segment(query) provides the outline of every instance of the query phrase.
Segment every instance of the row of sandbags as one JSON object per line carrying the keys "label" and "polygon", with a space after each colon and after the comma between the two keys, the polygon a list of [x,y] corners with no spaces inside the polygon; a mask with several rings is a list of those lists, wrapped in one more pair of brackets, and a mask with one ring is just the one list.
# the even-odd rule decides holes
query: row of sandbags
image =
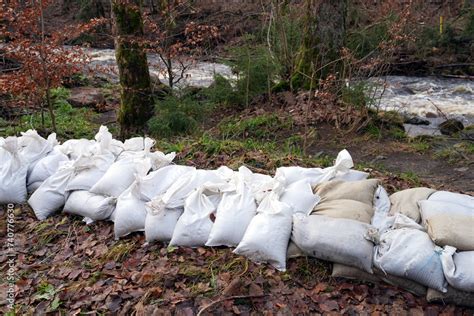
{"label": "row of sandbags", "polygon": [[[443,293],[447,291],[446,281],[454,288],[464,291],[473,291],[472,258],[474,248],[472,244],[474,201],[470,196],[419,188],[398,192],[389,197],[376,179],[365,180],[369,174],[352,170],[353,162],[348,152],[344,150],[339,154],[333,167],[321,168],[281,167],[273,177],[252,172],[243,166],[237,172],[225,167],[214,170],[201,170],[186,166],[170,165],[174,155],[151,151],[153,140],[146,138],[135,138],[122,143],[112,139],[112,135],[103,126],[94,140],[70,140],[61,145],[52,141],[53,136],[42,142],[51,144],[33,159],[23,160],[24,153],[36,152],[23,145],[17,146],[17,153],[10,155],[10,165],[29,166],[22,185],[32,191],[37,188],[28,201],[40,220],[63,208],[64,212],[82,216],[88,221],[113,219],[116,239],[135,231],[145,231],[146,241],[163,241],[175,246],[223,246],[236,247],[234,252],[246,256],[256,262],[268,262],[280,270],[285,270],[287,257],[303,254],[334,262],[335,276],[342,276],[340,266],[365,273],[393,283],[396,279],[414,283],[406,289],[429,287]],[[0,143],[4,150],[0,154],[1,159],[6,160],[12,140],[8,138]],[[0,203],[21,201],[4,199],[13,190],[6,187],[0,196]],[[1,168],[2,189],[12,173],[4,172],[7,168]],[[30,130],[16,141],[24,145],[23,137],[35,134]]]}
{"label": "row of sandbags", "polygon": [[419,296],[426,295],[428,302],[437,302],[452,303],[474,307],[474,198],[470,196],[443,191],[437,191],[425,188],[414,188],[395,193],[389,198],[391,209],[385,214],[377,213],[379,220],[374,222],[377,230],[368,232],[368,237],[374,242],[372,274],[358,266],[345,262],[339,261],[333,265],[332,276],[375,282],[383,281],[390,284],[401,287]]}

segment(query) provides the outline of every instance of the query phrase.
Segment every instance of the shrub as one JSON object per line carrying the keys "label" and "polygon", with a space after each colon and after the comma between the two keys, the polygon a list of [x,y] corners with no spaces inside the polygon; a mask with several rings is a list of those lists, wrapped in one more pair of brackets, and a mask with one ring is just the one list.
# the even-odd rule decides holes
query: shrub
{"label": "shrub", "polygon": [[199,122],[209,110],[209,104],[198,100],[194,97],[187,95],[176,96],[174,95],[168,95],[156,105],[156,115],[147,123],[151,134],[155,136],[166,137],[193,133],[196,129]]}

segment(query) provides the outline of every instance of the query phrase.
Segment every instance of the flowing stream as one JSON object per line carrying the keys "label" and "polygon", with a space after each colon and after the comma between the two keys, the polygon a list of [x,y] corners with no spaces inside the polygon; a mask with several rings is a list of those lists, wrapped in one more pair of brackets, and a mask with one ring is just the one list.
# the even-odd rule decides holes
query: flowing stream
{"label": "flowing stream", "polygon": [[[375,99],[373,106],[385,111],[396,111],[409,116],[415,116],[428,121],[430,125],[419,125],[405,124],[405,129],[410,136],[424,135],[439,135],[438,125],[447,118],[457,118],[466,126],[474,125],[474,81],[466,79],[461,79],[429,77],[390,76],[370,78],[367,94]],[[206,87],[212,84],[214,76],[217,74],[229,79],[236,78],[230,67],[223,64],[208,62],[189,62],[183,78],[175,87],[193,86],[198,87]],[[113,71],[99,73],[104,76],[109,80],[117,82],[118,80],[114,49],[90,49],[89,53],[91,57],[91,67],[106,67]],[[157,54],[148,54],[148,60],[150,67],[150,75],[167,84],[167,77],[163,63]],[[178,75],[182,70],[178,67],[173,71]]]}

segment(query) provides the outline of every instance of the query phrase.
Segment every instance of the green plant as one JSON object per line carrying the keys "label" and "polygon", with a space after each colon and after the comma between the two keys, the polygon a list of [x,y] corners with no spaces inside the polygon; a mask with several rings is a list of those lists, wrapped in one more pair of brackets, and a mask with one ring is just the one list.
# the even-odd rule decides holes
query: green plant
{"label": "green plant", "polygon": [[372,122],[369,122],[365,129],[364,129],[366,133],[374,137],[379,138],[382,136],[380,128],[377,125]]}
{"label": "green plant", "polygon": [[[96,115],[92,110],[83,108],[74,108],[66,101],[69,95],[69,91],[63,87],[51,90],[51,96],[56,118],[57,133],[60,138],[68,139],[71,138],[92,138],[98,128],[98,124],[92,123]],[[40,130],[44,130],[46,126],[51,126],[51,118],[49,113],[42,113],[39,111],[21,117],[15,126],[8,127],[5,132],[8,134],[15,134],[32,128]]]}
{"label": "green plant", "polygon": [[361,81],[357,81],[359,82],[352,83],[343,87],[341,96],[344,103],[350,104],[360,108],[372,105],[374,104],[374,99],[370,96],[371,86],[367,82]]}
{"label": "green plant", "polygon": [[291,118],[283,118],[275,114],[265,114],[239,120],[234,119],[226,120],[220,123],[218,127],[223,138],[246,138],[269,139],[275,139],[278,131],[290,128],[292,124]]}
{"label": "green plant", "polygon": [[405,181],[409,182],[409,183],[414,186],[418,186],[422,183],[421,182],[418,176],[413,172],[409,171],[400,174],[400,178]]}
{"label": "green plant", "polygon": [[224,106],[238,104],[241,100],[237,92],[232,85],[230,81],[221,75],[218,74],[214,76],[214,80],[213,84],[209,87],[203,90],[199,95],[211,106],[223,105]]}
{"label": "green plant", "polygon": [[406,139],[406,135],[405,131],[401,128],[394,126],[388,130],[388,132],[389,136],[397,140],[402,140]]}
{"label": "green plant", "polygon": [[198,123],[209,111],[209,103],[200,101],[193,97],[188,95],[181,96],[169,95],[159,102],[156,107],[156,113],[154,117],[149,120],[148,125],[150,132],[153,136],[164,137],[168,137],[176,135],[190,134],[196,130]]}
{"label": "green plant", "polygon": [[235,85],[236,95],[234,102],[240,105],[248,105],[255,96],[270,92],[274,84],[278,80],[279,70],[279,66],[272,58],[267,48],[263,45],[255,45],[252,41],[252,35],[247,37],[249,43],[242,46],[231,49],[231,54],[234,60],[233,65],[233,69],[238,75]]}

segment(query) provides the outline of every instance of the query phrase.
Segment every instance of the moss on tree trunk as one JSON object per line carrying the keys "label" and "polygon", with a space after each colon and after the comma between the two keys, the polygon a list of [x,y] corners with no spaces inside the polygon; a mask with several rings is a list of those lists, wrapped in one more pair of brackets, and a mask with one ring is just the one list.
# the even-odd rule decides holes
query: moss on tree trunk
{"label": "moss on tree trunk", "polygon": [[151,83],[146,54],[142,46],[140,45],[139,40],[143,35],[143,23],[140,8],[140,0],[112,0],[112,10],[115,22],[115,44],[117,64],[119,69],[119,74],[121,89],[121,101],[118,119],[121,129],[121,137],[129,137],[137,134],[141,134],[146,130],[147,122],[152,116],[154,112],[154,105],[151,88]]}
{"label": "moss on tree trunk", "polygon": [[304,37],[300,48],[298,54],[295,72],[291,79],[291,88],[296,89],[303,88],[308,89],[312,80],[315,87],[318,79],[324,79],[330,74],[335,74],[337,77],[341,70],[340,51],[344,44],[345,32],[345,23],[347,8],[347,0],[306,0],[306,11]]}

